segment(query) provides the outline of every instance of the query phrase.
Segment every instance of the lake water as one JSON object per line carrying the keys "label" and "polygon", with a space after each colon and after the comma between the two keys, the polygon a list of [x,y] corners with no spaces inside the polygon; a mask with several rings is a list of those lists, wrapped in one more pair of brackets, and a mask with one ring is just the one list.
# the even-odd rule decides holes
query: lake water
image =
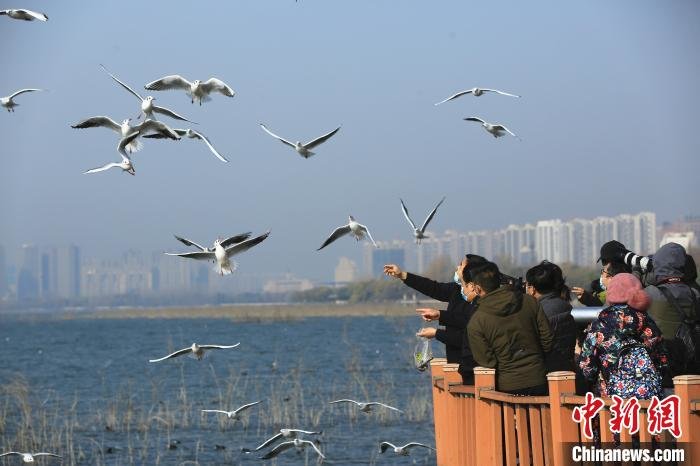
{"label": "lake water", "polygon": [[[311,318],[270,322],[238,322],[222,319],[85,319],[65,320],[0,316],[0,438],[2,451],[15,450],[50,451],[64,455],[63,465],[223,465],[256,464],[289,465],[316,464],[316,454],[289,450],[266,462],[257,458],[262,452],[247,455],[240,452],[241,447],[253,448],[284,427],[324,431],[318,438],[327,464],[347,465],[360,464],[435,464],[435,454],[416,447],[409,457],[397,457],[389,452],[379,456],[379,443],[383,440],[402,445],[412,440],[434,445],[430,376],[413,369],[411,358],[420,322],[416,317]],[[194,343],[241,344],[237,349],[214,351],[201,361],[184,357],[153,364],[148,361]],[[406,411],[400,415],[384,408],[365,415],[347,404],[332,405],[327,402],[342,398],[381,401]],[[202,409],[231,409],[261,399],[262,403],[249,409],[241,421],[231,421],[214,414],[201,413]],[[442,344],[432,344],[437,357],[442,354]],[[42,459],[42,464],[57,464],[61,462]],[[3,464],[18,464],[18,459],[6,460]]]}

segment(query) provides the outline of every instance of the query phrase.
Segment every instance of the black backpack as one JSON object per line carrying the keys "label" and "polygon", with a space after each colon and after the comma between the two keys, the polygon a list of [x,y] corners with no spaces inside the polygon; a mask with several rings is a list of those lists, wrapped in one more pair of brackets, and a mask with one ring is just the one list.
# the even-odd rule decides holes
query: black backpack
{"label": "black backpack", "polygon": [[684,351],[685,369],[696,366],[700,363],[700,322],[697,318],[698,312],[698,303],[693,289],[689,287],[693,301],[692,311],[690,316],[685,312],[671,292],[663,285],[656,286],[676,311],[681,319],[681,322],[674,336],[683,345]]}

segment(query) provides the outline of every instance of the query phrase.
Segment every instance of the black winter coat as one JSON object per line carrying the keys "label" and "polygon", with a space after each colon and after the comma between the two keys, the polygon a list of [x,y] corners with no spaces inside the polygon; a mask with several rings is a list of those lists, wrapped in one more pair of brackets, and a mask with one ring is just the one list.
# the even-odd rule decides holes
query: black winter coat
{"label": "black winter coat", "polygon": [[551,351],[545,355],[545,362],[547,373],[557,371],[575,371],[574,350],[577,334],[577,326],[571,313],[572,307],[570,303],[561,298],[557,293],[549,293],[540,297],[539,301],[547,318],[554,338]]}

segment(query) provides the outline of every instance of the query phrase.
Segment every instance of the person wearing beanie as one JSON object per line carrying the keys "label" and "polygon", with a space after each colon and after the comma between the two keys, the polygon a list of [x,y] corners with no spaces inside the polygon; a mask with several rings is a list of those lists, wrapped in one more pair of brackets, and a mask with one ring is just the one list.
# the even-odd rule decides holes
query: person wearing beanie
{"label": "person wearing beanie", "polygon": [[615,395],[626,398],[650,399],[653,395],[662,396],[661,377],[667,366],[668,360],[660,330],[654,321],[646,312],[651,303],[651,299],[644,290],[638,278],[631,273],[620,273],[606,280],[606,306],[588,327],[579,358],[579,369],[592,388],[595,395],[608,397]]}

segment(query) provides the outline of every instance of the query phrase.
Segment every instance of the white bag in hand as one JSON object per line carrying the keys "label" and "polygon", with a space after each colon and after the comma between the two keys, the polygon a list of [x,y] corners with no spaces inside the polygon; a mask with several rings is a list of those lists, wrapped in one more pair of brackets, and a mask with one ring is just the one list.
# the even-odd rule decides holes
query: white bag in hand
{"label": "white bag in hand", "polygon": [[428,367],[429,363],[433,358],[432,350],[431,345],[431,339],[423,338],[418,336],[418,341],[414,349],[414,363],[416,368],[420,371],[425,371]]}

